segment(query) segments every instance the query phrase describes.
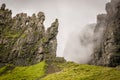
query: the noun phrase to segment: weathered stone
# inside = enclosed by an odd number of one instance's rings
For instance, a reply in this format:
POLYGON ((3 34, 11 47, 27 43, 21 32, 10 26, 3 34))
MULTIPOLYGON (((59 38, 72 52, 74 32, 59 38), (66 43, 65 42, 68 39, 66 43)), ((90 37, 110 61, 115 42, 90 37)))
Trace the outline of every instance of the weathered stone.
POLYGON ((51 60, 56 57, 57 40, 56 38, 58 31, 58 20, 56 19, 54 23, 52 23, 51 27, 48 28, 46 32, 43 24, 45 19, 45 16, 43 12, 39 12, 37 15, 37 17, 34 13, 31 17, 29 15, 28 17, 26 13, 22 13, 18 14, 14 17, 13 18, 11 17, 12 13, 11 10, 5 9, 5 4, 3 4, 0 11, 0 50, 0 65, 6 64, 8 63, 18 65, 28 65, 37 63, 43 60, 47 60, 47 61, 51 60), (47 58, 45 57, 49 57, 49 59, 47 58))
POLYGON ((106 27, 106 16, 107 18, 106 14, 99 14, 97 17, 97 24, 94 31, 95 35, 94 33, 94 51, 92 63, 96 64, 97 66, 99 63, 101 62, 99 62, 102 56, 102 52, 103 44, 102 45, 103 41, 104 37, 103 38, 106 27))
POLYGON ((58 19, 56 19, 55 22, 54 22, 50 25, 52 26, 48 28, 45 35, 46 36, 45 39, 46 39, 45 43, 46 43, 45 47, 47 48, 47 52, 50 52, 50 54, 45 56, 45 59, 51 59, 51 60, 55 58, 56 56, 57 45, 57 41, 56 36, 58 32, 58 28, 59 22, 58 24, 58 19))
MULTIPOLYGON (((101 27, 99 28, 104 27, 105 27, 105 28, 102 35, 101 34, 102 39, 101 37, 100 42, 94 42, 99 44, 100 45, 96 45, 94 53, 94 57, 93 58, 92 63, 96 65, 110 66, 114 67, 120 65, 120 31, 119 33, 120 29, 120 0, 110 0, 112 1, 106 4, 106 9, 107 13, 105 18, 103 16, 101 19, 105 19, 105 20, 99 21, 100 19, 98 17, 98 21, 100 22, 98 22, 96 28, 101 27), (102 25, 104 26, 99 26, 102 25)), ((95 30, 95 34, 97 33, 95 30)), ((98 41, 100 40, 95 40, 98 41)))

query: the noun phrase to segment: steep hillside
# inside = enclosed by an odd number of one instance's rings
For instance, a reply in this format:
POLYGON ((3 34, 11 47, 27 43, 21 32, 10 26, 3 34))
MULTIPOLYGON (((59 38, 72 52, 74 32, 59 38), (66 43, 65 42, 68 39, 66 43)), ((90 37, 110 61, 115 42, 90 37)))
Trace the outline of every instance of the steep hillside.
POLYGON ((118 70, 114 68, 103 67, 97 66, 88 65, 82 64, 78 64, 71 62, 62 63, 56 62, 51 63, 52 67, 50 69, 50 66, 43 61, 44 62, 41 62, 37 64, 31 66, 21 67, 14 67, 9 65, 5 67, 1 68, 0 69, 0 80, 120 80, 120 70, 118 70), (48 71, 46 70, 51 69, 48 71), (49 72, 50 70, 51 72, 51 73, 49 72))

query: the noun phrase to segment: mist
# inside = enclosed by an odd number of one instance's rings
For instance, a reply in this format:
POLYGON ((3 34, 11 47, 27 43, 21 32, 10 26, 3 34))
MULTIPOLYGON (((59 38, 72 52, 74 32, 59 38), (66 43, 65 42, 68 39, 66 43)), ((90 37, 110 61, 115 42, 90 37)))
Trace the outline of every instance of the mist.
POLYGON ((73 61, 77 63, 82 63, 80 64, 86 63, 90 61, 92 57, 91 57, 93 52, 94 46, 94 32, 96 24, 90 24, 86 26, 79 31, 78 31, 71 33, 69 38, 67 42, 67 44, 64 50, 64 56, 67 61, 73 61))
POLYGON ((106 29, 106 14, 101 14, 97 15, 97 22, 93 24, 90 24, 80 29, 82 30, 76 30, 72 32, 71 33, 69 36, 66 47, 65 46, 64 52, 64 56, 67 61, 73 61, 77 63, 82 64, 89 63, 93 57, 94 53, 96 50, 97 48, 97 51, 101 49, 102 45, 103 38, 104 34, 104 32, 106 29))
POLYGON ((92 24, 93 27, 84 26, 87 24, 96 23, 96 15, 100 13, 105 13, 105 3, 109 1, 110 0, 0 0, 0 4, 5 3, 6 3, 6 7, 12 10, 13 16, 14 16, 19 13, 23 12, 29 14, 27 15, 32 15, 33 13, 37 13, 36 14, 40 11, 44 12, 45 14, 46 19, 44 24, 47 29, 53 21, 57 18, 58 18, 59 22, 59 32, 57 38, 58 42, 57 51, 57 56, 65 57, 66 61, 67 60, 73 61, 81 63, 86 63, 89 59, 90 61, 90 56, 93 50, 93 44, 92 40, 93 35, 94 25, 92 24), (88 40, 89 39, 90 37, 90 40, 88 40), (85 41, 84 39, 85 37, 85 41), (86 38, 87 36, 87 39, 86 38))

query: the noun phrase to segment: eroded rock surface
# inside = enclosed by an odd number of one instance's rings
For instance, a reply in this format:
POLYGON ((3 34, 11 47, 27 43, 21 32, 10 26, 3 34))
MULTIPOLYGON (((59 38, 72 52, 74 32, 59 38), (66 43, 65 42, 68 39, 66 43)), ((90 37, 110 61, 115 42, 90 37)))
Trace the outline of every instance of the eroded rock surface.
MULTIPOLYGON (((110 66, 114 67, 118 65, 120 65, 120 0, 110 0, 112 1, 106 4, 106 9, 107 13, 105 16, 105 14, 100 16, 99 14, 98 18, 98 22, 96 27, 96 31, 98 28, 98 32, 100 28, 101 30, 101 27, 105 27, 104 28, 101 39, 95 41, 100 41, 98 45, 96 42, 97 46, 95 47, 94 56, 92 62, 93 64, 97 65, 110 66)), ((95 32, 96 34, 98 33, 96 32, 95 32)))
POLYGON ((43 60, 47 60, 49 56, 49 60, 56 57, 56 53, 57 41, 56 37, 58 32, 58 26, 59 24, 57 18, 45 32, 45 29, 44 24, 45 16, 43 12, 39 12, 36 16, 36 14, 31 15, 33 16, 27 16, 27 14, 26 13, 22 13, 18 14, 12 18, 12 14, 11 10, 4 8, 7 6, 4 4, 2 4, 0 11, 0 65, 3 65, 7 63, 18 65, 25 65, 34 64, 39 62, 43 60))

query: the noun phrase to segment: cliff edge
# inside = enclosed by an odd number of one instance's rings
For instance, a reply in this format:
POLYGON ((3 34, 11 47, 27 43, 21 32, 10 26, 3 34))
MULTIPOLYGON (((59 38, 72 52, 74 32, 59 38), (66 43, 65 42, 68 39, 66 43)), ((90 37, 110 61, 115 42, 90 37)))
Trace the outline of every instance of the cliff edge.
POLYGON ((109 66, 114 67, 120 65, 120 31, 119 33, 120 29, 120 0, 110 0, 112 1, 106 4, 106 8, 107 14, 104 14, 98 15, 97 21, 98 19, 95 31, 95 36, 99 37, 100 38, 96 38, 95 41, 95 46, 94 53, 92 61, 92 64, 96 65, 109 66), (98 35, 98 32, 101 32, 101 35, 98 35))

